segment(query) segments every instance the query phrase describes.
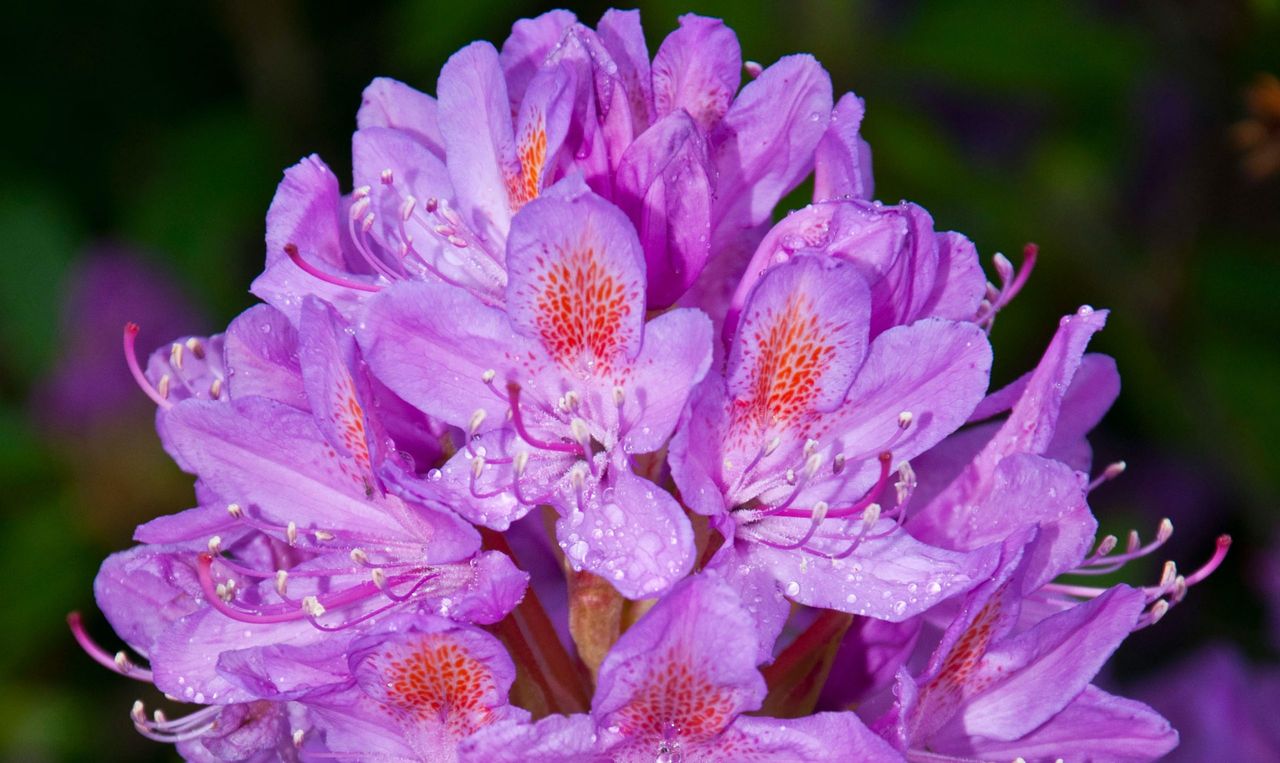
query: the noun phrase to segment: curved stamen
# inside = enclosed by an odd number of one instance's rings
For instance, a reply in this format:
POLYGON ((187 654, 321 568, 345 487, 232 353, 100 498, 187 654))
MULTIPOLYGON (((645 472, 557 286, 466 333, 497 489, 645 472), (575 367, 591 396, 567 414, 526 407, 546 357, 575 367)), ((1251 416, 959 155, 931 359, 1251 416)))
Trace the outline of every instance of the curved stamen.
POLYGON ((376 217, 369 210, 371 206, 370 190, 368 186, 363 186, 353 193, 354 201, 348 213, 348 229, 349 235, 357 251, 375 272, 393 282, 401 277, 389 269, 369 248, 363 239, 368 238, 376 217), (357 220, 362 224, 358 233, 356 229, 357 220))
POLYGON ((510 403, 513 423, 517 434, 531 446, 544 450, 567 453, 581 457, 587 455, 581 445, 576 443, 553 443, 536 438, 526 429, 521 412, 520 399, 521 387, 515 382, 508 382, 507 387, 510 403))
POLYGON ((111 655, 91 638, 84 628, 80 612, 74 611, 67 615, 67 622, 74 638, 85 653, 102 666, 116 673, 141 681, 152 682, 152 672, 148 669, 140 667, 133 663, 123 650, 111 655))
POLYGON ((1185 577, 1185 586, 1192 586, 1202 581, 1215 571, 1224 560, 1232 542, 1231 536, 1223 534, 1216 539, 1215 550, 1210 559, 1192 574, 1185 577))
POLYGON ((157 711, 155 720, 147 719, 143 703, 139 699, 131 708, 130 715, 136 730, 143 736, 154 741, 171 744, 188 741, 199 737, 216 728, 218 718, 224 706, 210 706, 173 721, 166 720, 161 712, 157 711))
MULTIPOLYGON (((861 514, 875 501, 888 484, 892 454, 886 451, 880 454, 880 474, 876 482, 864 495, 858 502, 851 506, 827 511, 826 516, 830 518, 841 518, 861 514)), ((786 508, 780 507, 764 511, 762 516, 800 517, 811 517, 816 509, 802 508, 786 508)))
MULTIPOLYGON (((139 329, 138 324, 130 322, 125 325, 123 335, 123 347, 128 368, 135 381, 145 394, 149 397, 159 406, 166 409, 172 407, 173 403, 150 383, 140 366, 136 354, 136 340, 139 329)), ((167 385, 163 392, 167 393, 167 385)))
POLYGON ((294 264, 308 274, 324 282, 344 288, 373 293, 381 291, 382 287, 350 280, 323 272, 303 259, 296 245, 290 243, 285 245, 284 250, 294 264))

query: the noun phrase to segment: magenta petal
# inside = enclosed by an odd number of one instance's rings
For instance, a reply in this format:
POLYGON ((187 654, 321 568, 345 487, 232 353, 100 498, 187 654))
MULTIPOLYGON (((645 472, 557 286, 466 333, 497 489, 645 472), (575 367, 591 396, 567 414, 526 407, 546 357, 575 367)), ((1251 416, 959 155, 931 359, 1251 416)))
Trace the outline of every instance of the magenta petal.
MULTIPOLYGON (((485 411, 485 430, 502 424, 509 406, 485 382, 487 370, 503 371, 501 364, 509 349, 521 345, 503 312, 485 306, 467 292, 442 284, 405 282, 386 290, 371 302, 356 333, 366 360, 379 380, 406 401, 434 417, 458 427, 466 427, 477 409, 485 411)), ((499 387, 505 383, 505 375, 496 378, 499 387)))
POLYGON ((550 52, 564 39, 565 32, 578 21, 574 14, 566 10, 552 10, 533 18, 521 19, 513 24, 511 33, 503 43, 499 57, 509 94, 512 111, 518 109, 525 96, 527 88, 542 67, 550 52))
POLYGON ((228 328, 224 343, 225 360, 229 376, 228 395, 233 398, 256 396, 270 398, 302 410, 309 409, 298 357, 298 336, 296 328, 285 314, 268 305, 258 305, 247 310, 235 319, 228 328))
MULTIPOLYGON (((922 613, 943 600, 980 584, 995 567, 999 549, 990 546, 973 552, 957 552, 925 545, 885 518, 876 525, 850 555, 833 559, 799 550, 780 550, 758 542, 749 544, 751 562, 775 575, 788 598, 798 603, 898 622, 922 613)), ((809 520, 770 518, 748 528, 750 539, 766 540, 783 545, 807 531, 809 520)), ((858 522, 827 521, 831 525, 845 525, 843 530, 815 537, 806 547, 834 557, 846 552, 858 532, 858 522)))
POLYGON ((384 77, 377 77, 365 88, 357 115, 357 128, 381 127, 392 128, 406 133, 440 159, 444 158, 444 143, 438 126, 438 106, 435 99, 399 81, 384 77))
POLYGON ((694 387, 701 381, 710 367, 712 354, 712 325, 701 311, 676 308, 646 323, 643 347, 632 368, 623 409, 623 418, 627 427, 622 446, 629 453, 646 453, 658 450, 670 437, 694 387))
POLYGON ((993 646, 982 658, 973 677, 977 692, 966 700, 959 713, 933 736, 937 738, 978 736, 1007 741, 1018 739, 1053 718, 1085 687, 1135 625, 1145 603, 1143 592, 1119 585, 1095 599, 1045 619, 1031 629, 993 646))
POLYGON ((906 760, 883 740, 868 729, 853 712, 828 712, 805 717, 784 719, 744 716, 737 718, 721 736, 712 742, 697 748, 697 759, 727 763, 742 761, 827 761, 831 763, 854 761, 861 763, 902 763, 906 760))
POLYGON ((626 597, 636 599, 657 595, 688 574, 692 567, 695 551, 692 527, 675 499, 652 483, 635 475, 624 464, 614 463, 598 494, 589 496, 582 511, 573 511, 556 522, 557 536, 569 563, 576 568, 585 568, 604 578, 626 597))
POLYGON ((736 425, 757 433, 804 423, 815 411, 830 411, 841 403, 866 355, 869 298, 865 283, 852 267, 811 257, 800 257, 770 270, 752 290, 727 362, 728 391, 734 400, 736 425))
POLYGON ((810 55, 794 55, 782 58, 745 87, 711 137, 712 162, 718 175, 716 190, 717 204, 715 212, 717 241, 767 221, 779 200, 802 181, 813 169, 813 152, 827 126, 832 106, 832 90, 829 76, 810 55))
POLYGON ((827 130, 815 148, 815 178, 813 198, 815 202, 837 199, 853 199, 870 200, 873 196, 873 183, 870 147, 858 132, 866 109, 862 99, 851 93, 847 93, 836 103, 827 130))
POLYGON ((628 741, 643 742, 650 736, 660 739, 665 722, 674 722, 680 734, 695 738, 709 738, 721 732, 737 714, 758 708, 767 688, 755 664, 757 649, 755 629, 748 613, 740 606, 735 590, 713 573, 704 573, 682 581, 619 639, 602 663, 591 710, 598 728, 622 734, 628 741), (665 685, 676 690, 697 687, 697 696, 690 691, 666 695, 652 690, 665 685))
POLYGON ((501 242, 512 217, 506 177, 516 174, 515 144, 506 84, 499 63, 497 51, 487 42, 476 42, 462 49, 449 58, 441 72, 438 85, 440 130, 445 142, 449 173, 460 204, 470 226, 492 241, 501 242))
POLYGON ((589 715, 581 714, 569 716, 551 715, 533 724, 510 721, 496 723, 482 729, 461 743, 459 750, 460 760, 466 763, 607 763, 613 759, 609 756, 595 752, 595 725, 589 715))
MULTIPOLYGON (((994 741, 976 735, 964 740, 939 740, 938 751, 971 757, 1000 760, 1019 756, 1031 763, 1049 763, 1062 759, 1096 760, 1111 763, 1141 763, 1160 759, 1178 744, 1179 735, 1163 717, 1142 703, 1109 694, 1093 686, 1087 686, 1063 709, 1040 727, 1013 741, 994 741)), ((1217 745, 1227 741, 1215 740, 1215 754, 1222 751, 1217 745)), ((1244 760, 1263 758, 1237 757, 1231 759, 1244 760)))
POLYGON ((961 321, 973 319, 977 314, 986 289, 986 278, 981 266, 974 244, 963 235, 955 232, 937 233, 938 264, 931 296, 921 309, 920 316, 932 316, 961 321))
POLYGON ((682 108, 692 116, 702 130, 707 131, 720 120, 729 109, 740 84, 742 67, 741 52, 736 35, 719 20, 688 14, 680 18, 680 28, 667 36, 655 54, 652 66, 652 83, 656 119, 682 108))
POLYGON ((642 337, 645 307, 644 255, 631 223, 620 210, 592 193, 572 199, 540 198, 528 204, 512 222, 508 245, 508 308, 512 324, 525 335, 540 341, 546 353, 562 366, 588 375, 605 376, 638 353, 642 337))
POLYGON ((685 111, 678 110, 665 117, 634 141, 623 156, 616 172, 616 202, 631 218, 641 238, 647 263, 648 299, 651 309, 670 306, 689 288, 701 272, 710 254, 711 214, 712 195, 705 141, 697 126, 685 111))
POLYGON ((649 56, 638 10, 626 10, 608 9, 597 25, 597 33, 601 43, 608 52, 617 68, 616 76, 624 91, 631 118, 632 131, 639 134, 653 122, 654 109, 649 56))

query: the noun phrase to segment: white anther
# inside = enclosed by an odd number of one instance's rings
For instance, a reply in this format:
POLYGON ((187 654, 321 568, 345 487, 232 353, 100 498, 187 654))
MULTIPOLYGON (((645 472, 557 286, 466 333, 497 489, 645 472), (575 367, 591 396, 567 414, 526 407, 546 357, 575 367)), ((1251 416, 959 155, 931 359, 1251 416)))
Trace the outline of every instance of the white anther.
POLYGON ((215 535, 209 539, 207 546, 210 554, 220 554, 222 540, 220 536, 215 535))
POLYGON ((233 518, 240 519, 243 515, 243 511, 239 504, 235 503, 230 503, 227 507, 228 514, 233 518))
POLYGON ((358 198, 353 204, 349 212, 352 221, 361 220, 368 212, 371 206, 371 200, 367 196, 358 198))
POLYGON ((313 532, 314 539, 319 542, 323 542, 331 540, 335 537, 333 534, 327 531, 321 530, 317 530, 313 532))
POLYGON ((130 663, 124 651, 118 651, 114 656, 114 663, 121 672, 126 672, 131 667, 130 663))
POLYGON ((389 168, 384 168, 380 174, 380 179, 383 184, 388 185, 392 185, 394 182, 394 175, 393 170, 389 168))
POLYGON ((766 442, 763 452, 764 457, 770 455, 778 449, 782 442, 781 436, 776 435, 766 442))
POLYGON ((367 558, 366 554, 361 548, 353 548, 349 553, 349 557, 354 564, 361 565, 366 564, 367 558))
POLYGON ((296 748, 301 748, 304 738, 304 729, 295 729, 292 733, 292 742, 296 748))
POLYGON ((383 569, 379 568, 374 568, 370 573, 373 581, 379 589, 384 589, 386 586, 386 575, 383 569))
POLYGON ((1106 535, 1099 543, 1095 553, 1098 556, 1105 556, 1109 554, 1115 549, 1118 544, 1118 538, 1114 535, 1106 535))
POLYGON ((585 443, 589 442, 590 434, 587 423, 581 418, 573 418, 570 424, 571 433, 576 441, 580 443, 585 443))
POLYGON ((376 219, 376 217, 372 212, 364 217, 361 223, 362 232, 367 234, 372 228, 376 219))
POLYGON ((166 715, 161 709, 158 708, 154 710, 152 716, 156 724, 161 724, 166 723, 168 719, 166 715))
POLYGON ((211 384, 209 392, 212 399, 219 399, 221 395, 223 384, 223 378, 215 378, 211 384))
POLYGON ((326 611, 325 607, 321 604, 315 595, 304 597, 301 603, 301 608, 304 613, 313 618, 317 618, 323 615, 326 611))
POLYGON ((1104 472, 1104 477, 1107 479, 1113 479, 1121 475, 1126 470, 1127 466, 1126 461, 1117 461, 1107 466, 1104 472))
POLYGON ((862 521, 865 527, 868 529, 878 522, 882 510, 880 504, 876 503, 872 503, 863 511, 862 521))
POLYGON ((471 467, 471 471, 473 476, 478 479, 481 475, 486 464, 484 456, 477 456, 472 460, 471 467))
POLYGON ((563 397, 566 410, 576 410, 580 403, 580 396, 575 390, 567 391, 563 397))
POLYGON ((205 355, 203 346, 197 337, 191 337, 186 340, 185 345, 197 359, 203 359, 205 355))
POLYGON ((992 259, 994 265, 997 272, 1000 276, 1002 280, 1007 281, 1013 276, 1014 267, 1009 259, 1001 253, 996 253, 992 259))
POLYGON ((171 345, 170 359, 170 363, 176 370, 182 370, 183 366, 184 348, 182 344, 176 342, 171 345))
POLYGON ((613 389, 613 399, 616 406, 622 406, 625 400, 625 390, 620 386, 615 386, 613 389))
POLYGON ((846 461, 846 456, 843 454, 837 454, 833 459, 832 470, 834 474, 840 474, 844 469, 846 461))
POLYGON ((470 417, 468 425, 468 435, 475 435, 485 419, 486 415, 486 411, 483 409, 477 409, 470 417))
POLYGON ((456 235, 452 235, 448 237, 448 242, 453 246, 457 248, 465 248, 468 246, 468 242, 464 239, 456 235))
POLYGON ((416 199, 412 196, 408 196, 401 205, 400 214, 402 221, 407 221, 411 218, 416 206, 416 199))
POLYGON ((819 442, 815 439, 810 438, 805 441, 803 448, 803 454, 807 457, 816 452, 819 446, 819 442))
POLYGON ((829 504, 825 501, 816 501, 813 508, 813 520, 816 522, 820 522, 824 520, 829 509, 829 504))
POLYGON ((1159 583, 1159 587, 1163 589, 1172 585, 1177 576, 1177 570, 1176 563, 1171 560, 1167 560, 1163 566, 1159 583))
POLYGON ((481 378, 484 383, 488 384, 492 382, 496 375, 496 371, 493 369, 488 369, 482 373, 481 378))
POLYGON ((351 196, 358 201, 367 198, 371 192, 371 186, 367 185, 363 185, 354 189, 351 196))
POLYGON ((788 468, 784 474, 784 478, 786 482, 790 485, 796 485, 797 478, 794 469, 788 468))
POLYGON ((171 376, 165 372, 161 377, 157 386, 157 393, 163 398, 167 399, 169 395, 171 383, 171 376))
POLYGON ((136 723, 145 724, 146 720, 145 709, 144 703, 140 700, 135 700, 130 711, 131 716, 136 723))
POLYGON ((743 66, 745 71, 750 77, 754 79, 760 76, 763 71, 763 66, 757 62, 748 60, 743 62, 743 66))
POLYGON ((1167 518, 1163 518, 1159 524, 1157 531, 1157 541, 1163 543, 1173 534, 1174 528, 1171 520, 1167 518))
POLYGON ((900 429, 905 429, 911 425, 913 418, 913 413, 910 411, 902 411, 898 416, 898 425, 900 429))
POLYGON ((298 532, 296 523, 294 521, 290 521, 286 528, 286 535, 288 543, 291 547, 296 544, 298 532))
POLYGON ((225 584, 220 583, 215 586, 215 593, 219 599, 225 602, 229 602, 231 598, 231 591, 225 584))
POLYGON ((522 477, 528 463, 529 455, 529 451, 518 451, 513 456, 513 468, 517 478, 522 477))
POLYGON ((821 454, 817 453, 813 453, 806 458, 805 469, 806 478, 811 478, 817 473, 821 466, 822 460, 821 454))
POLYGON ((287 586, 288 574, 286 570, 281 569, 276 571, 275 576, 275 589, 280 596, 285 596, 287 591, 287 586))
POLYGON ((1150 611, 1150 624, 1154 625, 1167 613, 1170 607, 1169 603, 1165 599, 1160 599, 1153 604, 1150 611))
POLYGON ((586 481, 587 469, 580 461, 570 471, 571 481, 576 491, 584 487, 586 481))

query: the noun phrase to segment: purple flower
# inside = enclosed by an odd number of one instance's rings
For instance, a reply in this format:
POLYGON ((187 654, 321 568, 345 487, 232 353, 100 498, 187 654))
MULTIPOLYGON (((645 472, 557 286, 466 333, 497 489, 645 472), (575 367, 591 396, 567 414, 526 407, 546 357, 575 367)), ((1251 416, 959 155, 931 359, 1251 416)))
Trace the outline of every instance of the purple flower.
POLYGON ((529 204, 513 221, 507 255, 509 271, 506 312, 483 304, 463 291, 436 284, 404 284, 373 300, 358 332, 374 371, 390 388, 428 414, 466 431, 466 443, 432 482, 405 486, 426 495, 443 495, 470 521, 500 530, 540 502, 554 503, 562 514, 556 532, 572 564, 604 575, 629 597, 654 595, 688 572, 692 561, 692 531, 674 499, 634 473, 629 457, 657 450, 667 440, 684 406, 689 389, 703 376, 710 361, 710 324, 693 310, 676 310, 645 322, 644 261, 632 227, 616 209, 588 191, 573 198, 543 198, 529 204))
POLYGON ((891 761, 901 759, 850 713, 827 713, 804 718, 782 720, 742 715, 759 707, 766 690, 754 656, 760 651, 750 613, 740 604, 733 588, 712 573, 688 578, 669 593, 618 641, 603 663, 590 716, 552 717, 532 726, 508 723, 480 733, 468 745, 465 759, 491 761, 595 760, 634 761, 846 760, 891 761))
POLYGON ((902 751, 948 756, 952 759, 1021 759, 1046 762, 1079 755, 1084 759, 1132 761, 1156 759, 1177 744, 1177 735, 1165 720, 1143 704, 1107 694, 1088 683, 1123 638, 1141 624, 1146 601, 1143 592, 1117 585, 1092 600, 1048 617, 1027 628, 1019 627, 1022 579, 1029 568, 1020 552, 1004 562, 998 575, 968 595, 934 651, 925 670, 915 676, 901 668, 897 678, 895 707, 875 725, 902 751))
MULTIPOLYGON (((985 336, 975 325, 930 319, 891 329, 868 341, 871 296, 856 268, 839 260, 801 256, 767 271, 749 296, 729 356, 725 377, 711 376, 702 385, 670 446, 673 476, 690 508, 711 518, 728 540, 718 562, 736 574, 763 574, 778 582, 761 590, 775 636, 784 615, 778 592, 797 602, 893 620, 905 619, 980 581, 995 563, 992 553, 954 553, 921 544, 899 527, 902 508, 882 511, 883 493, 893 472, 959 426, 981 398, 987 383, 991 352, 985 336)), ((910 481, 908 469, 901 474, 905 492, 910 481)))
POLYGON ((1225 535, 1207 564, 1186 575, 1169 561, 1156 584, 1140 588, 1075 584, 1157 551, 1172 531, 1165 521, 1150 544, 1097 534, 1087 494, 1122 470, 1115 464, 1091 481, 1087 435, 1119 392, 1114 362, 1083 351, 1106 315, 1086 308, 1064 320, 1037 369, 988 395, 993 318, 1023 286, 1036 256, 1030 244, 1021 271, 996 254, 996 285, 985 280, 974 245, 958 233, 939 233, 920 206, 873 203, 870 149, 859 133, 865 105, 851 93, 834 102, 830 77, 810 56, 789 56, 768 67, 743 60, 736 36, 718 20, 686 15, 650 58, 637 12, 608 11, 593 30, 564 10, 517 22, 501 48, 474 42, 448 59, 432 97, 388 78, 370 83, 357 116, 351 192, 314 156, 287 170, 267 216, 267 266, 252 288, 263 300, 213 336, 182 336, 139 361, 135 323, 123 335, 127 369, 153 402, 164 447, 195 480, 195 507, 139 526, 137 547, 107 559, 94 585, 101 610, 139 659, 98 648, 75 617, 71 630, 96 662, 200 708, 176 720, 135 707, 136 727, 193 760, 349 759, 519 761, 1150 759, 1172 748, 1177 734, 1146 705, 1106 694, 1089 683, 1128 633, 1153 624, 1223 560, 1225 535), (770 227, 778 201, 812 174, 814 202, 770 227))
POLYGON ((418 617, 390 623, 354 642, 346 659, 353 685, 315 699, 308 709, 326 749, 340 758, 373 757, 397 760, 455 761, 460 743, 488 725, 506 720, 527 721, 528 713, 507 703, 507 695, 515 676, 515 668, 501 642, 479 629, 455 625, 444 619, 418 617))

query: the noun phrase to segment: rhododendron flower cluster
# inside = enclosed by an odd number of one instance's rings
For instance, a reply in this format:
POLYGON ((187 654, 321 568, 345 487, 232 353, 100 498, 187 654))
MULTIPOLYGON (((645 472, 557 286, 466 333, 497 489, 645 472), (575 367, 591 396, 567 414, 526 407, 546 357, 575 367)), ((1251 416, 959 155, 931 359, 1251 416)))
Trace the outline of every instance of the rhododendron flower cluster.
POLYGON ((864 103, 851 92, 836 99, 830 77, 812 57, 794 54, 765 67, 743 59, 736 36, 719 21, 687 15, 650 57, 637 12, 608 11, 593 29, 562 10, 517 23, 500 49, 478 41, 450 57, 431 96, 387 78, 371 83, 357 115, 351 192, 313 155, 287 170, 267 215, 266 267, 251 289, 262 300, 213 337, 182 337, 139 360, 133 324, 124 333, 125 362, 157 407, 157 428, 168 453, 195 478, 195 507, 140 525, 136 546, 105 561, 94 587, 100 607, 129 650, 106 652, 73 614, 71 630, 94 659, 186 708, 131 712, 137 729, 193 760, 651 761, 1152 760, 1174 747, 1177 733, 1147 705, 1105 693, 1090 682, 1127 634, 1154 623, 1223 559, 1226 537, 1203 567, 1184 575, 1172 561, 1148 587, 1087 584, 1157 550, 1173 529, 1163 522, 1150 543, 1098 536, 1088 494, 1123 466, 1092 471, 1087 435, 1120 391, 1115 362, 1085 350, 1107 313, 1085 307, 1062 319, 1039 365, 1009 386, 990 392, 992 322, 1025 283, 1037 251, 1028 245, 1020 270, 997 254, 991 283, 967 237, 937 230, 921 206, 874 202, 870 147, 859 135, 864 103), (812 204, 782 213, 780 201, 812 177, 812 204))

